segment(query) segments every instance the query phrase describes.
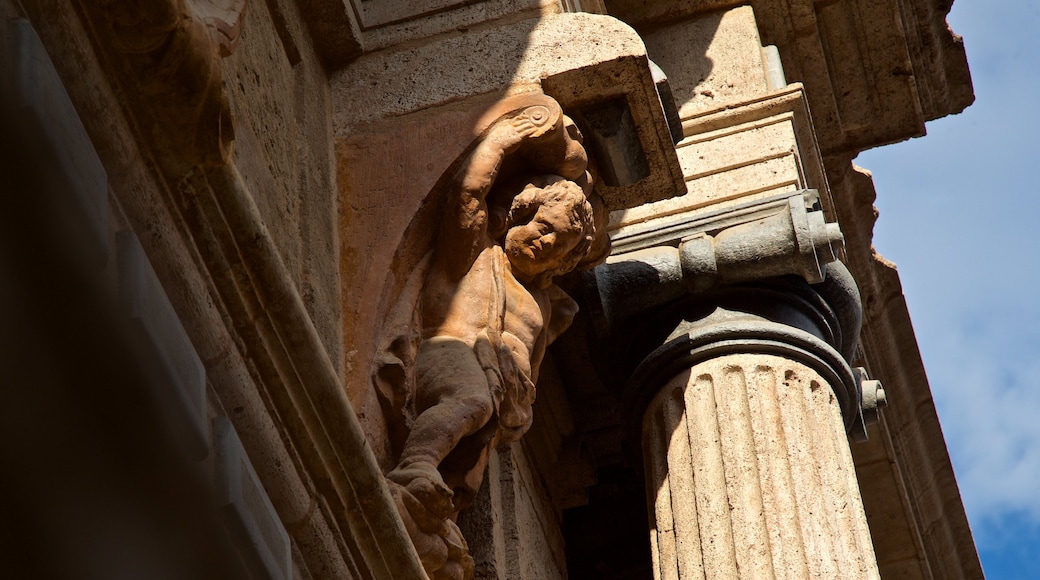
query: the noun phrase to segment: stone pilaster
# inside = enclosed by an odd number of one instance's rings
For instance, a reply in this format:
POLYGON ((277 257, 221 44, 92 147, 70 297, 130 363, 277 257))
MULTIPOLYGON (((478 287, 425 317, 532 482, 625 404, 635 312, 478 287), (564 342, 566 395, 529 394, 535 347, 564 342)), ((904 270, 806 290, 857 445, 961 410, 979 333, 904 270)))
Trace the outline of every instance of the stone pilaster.
POLYGON ((878 574, 839 403, 827 379, 806 364, 774 354, 739 353, 710 358, 672 376, 652 400, 643 418, 643 438, 655 579, 732 578, 878 578, 878 574))

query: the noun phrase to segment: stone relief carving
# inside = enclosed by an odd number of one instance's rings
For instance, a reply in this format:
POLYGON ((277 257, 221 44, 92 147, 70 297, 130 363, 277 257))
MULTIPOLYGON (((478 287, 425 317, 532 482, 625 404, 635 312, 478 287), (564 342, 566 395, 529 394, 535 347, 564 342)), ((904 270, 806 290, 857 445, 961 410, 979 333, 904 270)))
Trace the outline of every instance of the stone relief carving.
POLYGON ((396 467, 386 475, 405 522, 430 578, 469 578, 473 573, 465 542, 454 521, 459 511, 469 504, 481 484, 489 453, 496 444, 518 440, 530 428, 538 370, 548 345, 570 325, 578 306, 553 280, 559 275, 596 265, 609 254, 605 207, 594 194, 579 131, 554 100, 538 93, 509 97, 495 106, 494 119, 431 193, 441 195, 441 225, 432 249, 412 276, 410 292, 403 292, 397 308, 405 322, 389 323, 393 337, 376 368, 376 382, 391 402, 388 424, 399 420, 402 412, 407 432, 396 467))
POLYGON ((137 83, 159 121, 167 128, 168 137, 187 162, 204 165, 223 165, 230 159, 234 134, 230 104, 225 90, 220 58, 231 55, 237 45, 247 0, 162 0, 146 3, 124 0, 103 0, 97 4, 112 33, 110 37, 113 47, 124 59, 126 71, 137 83))

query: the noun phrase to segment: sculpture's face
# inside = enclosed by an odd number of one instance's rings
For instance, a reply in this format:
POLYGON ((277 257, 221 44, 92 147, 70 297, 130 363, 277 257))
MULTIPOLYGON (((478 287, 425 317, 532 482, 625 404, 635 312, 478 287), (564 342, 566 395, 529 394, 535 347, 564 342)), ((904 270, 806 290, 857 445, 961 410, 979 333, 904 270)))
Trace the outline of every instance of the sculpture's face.
POLYGON ((507 233, 505 241, 505 250, 514 271, 522 276, 530 279, 546 272, 558 269, 583 239, 583 227, 575 222, 577 217, 562 204, 541 206, 529 222, 513 226, 507 233))

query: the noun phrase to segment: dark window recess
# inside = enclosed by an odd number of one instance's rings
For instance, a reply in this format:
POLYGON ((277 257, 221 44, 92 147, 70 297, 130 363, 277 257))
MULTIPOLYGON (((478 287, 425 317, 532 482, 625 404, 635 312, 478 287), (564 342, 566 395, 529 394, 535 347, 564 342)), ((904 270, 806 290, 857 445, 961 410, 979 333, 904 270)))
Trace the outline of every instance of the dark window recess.
POLYGON ((647 160, 627 101, 623 96, 612 100, 581 108, 580 113, 586 146, 592 150, 600 173, 600 177, 606 185, 613 187, 631 185, 649 176, 650 172, 647 160))

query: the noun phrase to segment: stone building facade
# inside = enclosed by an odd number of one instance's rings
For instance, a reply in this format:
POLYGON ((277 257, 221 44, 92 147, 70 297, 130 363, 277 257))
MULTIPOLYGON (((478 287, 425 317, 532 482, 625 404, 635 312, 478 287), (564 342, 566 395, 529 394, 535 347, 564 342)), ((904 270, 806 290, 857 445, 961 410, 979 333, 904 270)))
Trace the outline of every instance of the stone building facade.
POLYGON ((870 175, 851 161, 860 151, 924 134, 924 122, 961 111, 974 99, 963 45, 944 23, 950 3, 928 0, 729 1, 383 0, 3 0, 5 183, 17 198, 4 220, 11 368, 18 395, 6 406, 4 454, 15 476, 0 488, 23 500, 12 516, 11 561, 31 577, 240 578, 980 578, 981 570, 894 267, 871 249, 875 194, 870 175), (549 251, 571 232, 581 228, 581 256, 571 261, 549 251), (577 199, 564 210, 552 193, 561 188, 577 199), (539 275, 525 273, 516 255, 526 251, 539 275), (536 243, 510 237, 537 225, 536 243))

